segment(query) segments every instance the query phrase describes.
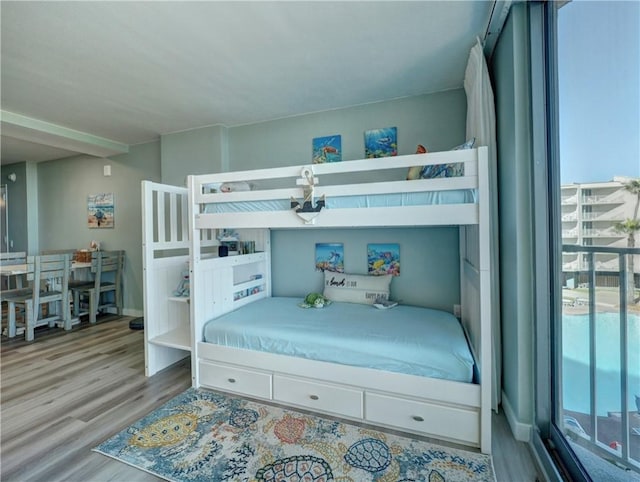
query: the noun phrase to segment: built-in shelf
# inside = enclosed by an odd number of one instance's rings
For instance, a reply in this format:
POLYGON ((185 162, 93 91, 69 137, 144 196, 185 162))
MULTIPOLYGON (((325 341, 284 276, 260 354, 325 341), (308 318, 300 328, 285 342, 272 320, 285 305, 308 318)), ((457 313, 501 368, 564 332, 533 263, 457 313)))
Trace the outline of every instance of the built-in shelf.
POLYGON ((190 332, 188 326, 184 328, 178 328, 162 334, 149 340, 149 343, 156 345, 180 349, 187 351, 191 351, 190 332))

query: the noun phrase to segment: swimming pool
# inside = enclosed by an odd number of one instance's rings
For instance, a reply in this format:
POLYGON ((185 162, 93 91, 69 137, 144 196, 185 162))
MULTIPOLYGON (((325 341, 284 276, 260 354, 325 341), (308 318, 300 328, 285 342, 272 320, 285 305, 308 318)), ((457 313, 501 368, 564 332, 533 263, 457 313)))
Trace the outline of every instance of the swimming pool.
MULTIPOLYGON (((562 363, 563 397, 563 405, 565 409, 584 413, 590 413, 589 346, 589 315, 568 315, 563 315, 562 336, 563 359, 562 363)), ((596 318, 596 407, 598 415, 607 415, 608 411, 617 412, 621 411, 620 380, 620 321, 618 313, 597 313, 596 318)), ((640 395, 640 316, 630 314, 627 319, 628 323, 629 388, 628 397, 629 410, 635 410, 635 394, 640 395)))

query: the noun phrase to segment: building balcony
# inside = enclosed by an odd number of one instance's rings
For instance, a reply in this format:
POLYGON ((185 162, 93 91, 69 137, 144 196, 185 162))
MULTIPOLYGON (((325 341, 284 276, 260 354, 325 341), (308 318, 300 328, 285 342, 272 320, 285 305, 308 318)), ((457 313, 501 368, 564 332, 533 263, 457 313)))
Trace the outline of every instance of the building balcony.
POLYGON ((640 248, 581 246, 564 244, 562 248, 563 260, 577 254, 579 260, 563 264, 563 277, 565 285, 562 294, 562 366, 561 373, 563 396, 557 408, 560 419, 563 423, 565 436, 571 443, 581 459, 594 458, 602 462, 602 480, 621 480, 612 476, 620 468, 626 469, 630 475, 629 480, 635 480, 633 474, 640 474, 640 365, 637 360, 640 349, 639 327, 640 307, 635 301, 640 293, 637 289, 637 274, 633 284, 629 283, 628 263, 631 258, 640 256, 640 248), (633 294, 628 296, 632 288, 633 294))
POLYGON ((619 213, 612 213, 608 211, 602 211, 600 212, 588 212, 582 213, 582 217, 581 217, 583 221, 605 221, 613 223, 618 222, 624 221, 619 213))
POLYGON ((598 237, 619 238, 625 238, 626 235, 617 231, 612 227, 597 229, 582 229, 582 237, 598 237))

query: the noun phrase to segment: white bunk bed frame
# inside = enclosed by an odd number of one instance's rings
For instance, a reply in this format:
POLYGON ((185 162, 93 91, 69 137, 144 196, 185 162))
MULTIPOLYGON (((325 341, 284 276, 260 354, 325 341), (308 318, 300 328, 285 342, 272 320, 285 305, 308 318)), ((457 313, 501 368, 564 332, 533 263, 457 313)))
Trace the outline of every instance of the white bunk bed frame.
MULTIPOLYGON (((142 209, 143 289, 144 301, 145 371, 146 376, 151 376, 191 354, 192 338, 189 307, 190 296, 176 296, 174 293, 189 265, 189 251, 188 194, 187 188, 168 185, 142 180, 142 209)), ((203 232, 202 246, 215 246, 218 242, 207 232, 203 232)))
MULTIPOLYGON (((491 453, 491 298, 490 199, 487 148, 313 165, 189 176, 189 225, 191 302, 190 307, 190 342, 186 348, 191 353, 193 386, 210 388, 294 406, 480 448, 483 453, 491 453), (220 346, 203 341, 203 327, 207 321, 242 305, 271 295, 269 228, 314 229, 324 227, 434 226, 458 225, 460 234, 461 319, 476 360, 475 383, 463 383, 220 346), (324 209, 308 224, 292 210, 272 212, 204 213, 204 204, 220 202, 301 198, 308 171, 313 172, 315 197, 350 194, 370 194, 461 189, 476 189, 478 203, 397 207, 324 209), (425 180, 376 182, 361 184, 322 186, 322 175, 439 164, 463 161, 465 165, 464 177, 425 180), (256 240, 256 253, 220 258, 204 251, 214 231, 225 228, 239 229, 246 240, 256 240), (207 184, 272 179, 293 177, 292 188, 209 194, 207 184), (258 292, 235 300, 234 292, 246 289, 258 292)), ((165 317, 161 307, 152 312, 147 310, 157 300, 145 299, 146 330, 159 315, 165 317)), ((152 274, 149 267, 155 264, 148 252, 157 248, 157 242, 150 246, 147 238, 145 249, 145 279, 152 274)), ((152 337, 159 334, 150 329, 148 346, 157 350, 152 337)), ((170 364, 168 356, 153 368, 160 369, 170 364)), ((181 326, 161 332, 184 330, 181 326)), ((145 294, 151 286, 145 284, 145 294)))

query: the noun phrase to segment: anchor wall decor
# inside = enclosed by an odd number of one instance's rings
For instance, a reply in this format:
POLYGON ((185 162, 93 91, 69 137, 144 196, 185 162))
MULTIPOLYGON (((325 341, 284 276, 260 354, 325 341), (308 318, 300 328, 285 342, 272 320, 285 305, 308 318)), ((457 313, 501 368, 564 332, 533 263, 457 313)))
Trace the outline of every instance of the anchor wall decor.
POLYGON ((305 224, 313 224, 315 219, 323 208, 325 207, 325 195, 322 195, 314 204, 314 186, 318 183, 318 179, 314 177, 312 169, 309 167, 302 168, 301 179, 296 179, 296 185, 303 185, 303 191, 304 199, 302 203, 292 196, 291 199, 291 207, 299 217, 305 221, 305 224))

